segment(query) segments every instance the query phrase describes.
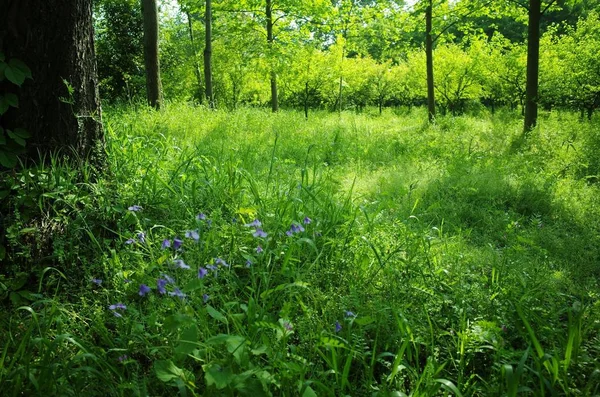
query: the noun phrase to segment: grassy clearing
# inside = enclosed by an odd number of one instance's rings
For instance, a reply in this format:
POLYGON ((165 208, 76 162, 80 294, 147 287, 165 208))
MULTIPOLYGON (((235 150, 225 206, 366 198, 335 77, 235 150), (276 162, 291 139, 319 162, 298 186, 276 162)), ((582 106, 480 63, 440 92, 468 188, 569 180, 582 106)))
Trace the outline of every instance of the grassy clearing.
POLYGON ((87 169, 58 164, 9 177, 11 213, 14 224, 7 232, 8 268, 0 280, 7 313, 1 320, 0 388, 13 394, 80 395, 159 395, 178 392, 183 395, 481 395, 592 395, 600 393, 600 301, 598 283, 600 276, 600 198, 597 179, 600 172, 598 123, 581 123, 572 114, 548 114, 527 142, 519 143, 520 120, 510 116, 441 118, 435 126, 424 126, 422 110, 399 114, 314 114, 307 122, 300 113, 242 109, 231 114, 171 105, 166 111, 111 109, 106 116, 109 161, 107 177, 93 182, 87 169), (143 295, 142 284, 152 289, 143 295))

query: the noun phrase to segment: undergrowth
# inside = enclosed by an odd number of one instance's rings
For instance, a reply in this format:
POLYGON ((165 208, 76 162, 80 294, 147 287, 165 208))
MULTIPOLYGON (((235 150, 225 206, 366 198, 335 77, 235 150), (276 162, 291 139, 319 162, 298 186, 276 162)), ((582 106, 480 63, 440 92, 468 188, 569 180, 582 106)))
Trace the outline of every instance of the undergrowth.
POLYGON ((4 314, 0 318, 0 389, 7 395, 275 395, 487 396, 494 395, 597 395, 600 391, 600 299, 597 288, 600 275, 600 196, 597 182, 598 126, 565 113, 545 115, 527 141, 516 147, 521 122, 509 112, 486 117, 440 118, 434 126, 424 125, 421 109, 405 114, 314 114, 307 122, 301 113, 241 109, 232 113, 172 105, 163 111, 115 108, 106 111, 107 172, 98 180, 86 163, 53 158, 50 164, 6 175, 1 194, 5 231, 2 235, 0 290, 4 314))

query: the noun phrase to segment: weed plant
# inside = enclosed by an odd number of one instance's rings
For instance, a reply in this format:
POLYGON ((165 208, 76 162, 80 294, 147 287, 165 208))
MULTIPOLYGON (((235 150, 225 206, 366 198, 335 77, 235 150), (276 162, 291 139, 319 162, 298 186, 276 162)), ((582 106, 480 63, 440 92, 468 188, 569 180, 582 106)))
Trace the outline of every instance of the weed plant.
POLYGON ((301 113, 242 109, 229 113, 173 104, 160 113, 143 108, 112 108, 105 111, 108 163, 104 175, 96 180, 85 162, 62 161, 59 153, 49 164, 5 175, 1 206, 6 214, 0 292, 4 313, 0 318, 0 388, 4 395, 170 395, 431 396, 599 395, 600 391, 600 199, 598 181, 599 122, 581 122, 568 113, 547 113, 525 143, 519 138, 520 120, 511 113, 441 118, 428 127, 422 108, 405 113, 314 113, 306 121, 301 113))

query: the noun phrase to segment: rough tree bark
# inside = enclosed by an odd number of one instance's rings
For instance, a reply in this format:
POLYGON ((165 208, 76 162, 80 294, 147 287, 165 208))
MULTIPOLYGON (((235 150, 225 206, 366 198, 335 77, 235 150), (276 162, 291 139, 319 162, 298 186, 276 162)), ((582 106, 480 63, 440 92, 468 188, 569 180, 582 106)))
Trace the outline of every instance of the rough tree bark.
POLYGON ((205 38, 204 61, 205 87, 205 94, 210 108, 214 108, 214 101, 212 81, 212 67, 211 63, 212 53, 212 4, 211 0, 206 0, 205 9, 205 38))
POLYGON ((527 60, 526 83, 525 111, 524 124, 524 133, 526 134, 534 128, 537 124, 538 106, 538 87, 539 65, 540 31, 540 22, 542 14, 541 9, 541 0, 529 0, 528 25, 528 45, 527 60))
MULTIPOLYGON (((273 13, 273 7, 272 0, 266 0, 266 7, 265 11, 266 19, 267 41, 272 56, 273 54, 273 43, 274 45, 273 24, 274 26, 272 11, 273 13)), ((276 73, 272 67, 270 74, 271 96, 271 106, 273 112, 277 112, 279 106, 278 101, 277 78, 276 73)))
POLYGON ((158 13, 156 0, 141 0, 141 4, 144 26, 144 56, 146 75, 146 84, 148 104, 156 109, 160 109, 163 101, 162 94, 162 88, 160 76, 158 24, 158 13))
POLYGON ((433 49, 432 26, 432 0, 429 0, 425 11, 426 23, 426 58, 427 80, 427 93, 428 115, 428 119, 430 123, 434 121, 436 112, 435 103, 434 83, 433 64, 433 49))
MULTIPOLYGON (((32 72, 33 80, 27 80, 18 92, 19 108, 11 110, 3 116, 2 123, 9 128, 25 128, 32 136, 27 142, 27 156, 35 160, 57 150, 72 149, 78 156, 98 165, 102 163, 104 156, 104 145, 94 45, 92 13, 92 0, 47 0, 43 1, 27 0, 0 0, 0 50, 9 58, 16 58, 28 65, 32 72)), ((69 151, 63 151, 64 156, 69 156, 69 151)))

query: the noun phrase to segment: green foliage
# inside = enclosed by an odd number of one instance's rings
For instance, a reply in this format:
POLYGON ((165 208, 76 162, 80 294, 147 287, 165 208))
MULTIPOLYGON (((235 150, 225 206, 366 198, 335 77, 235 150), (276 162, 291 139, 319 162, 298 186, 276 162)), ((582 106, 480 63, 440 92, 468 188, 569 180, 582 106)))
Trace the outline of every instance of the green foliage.
MULTIPOLYGON (((14 168, 17 163, 19 154, 23 153, 26 143, 26 139, 30 137, 29 133, 25 130, 21 128, 9 128, 1 122, 4 115, 12 108, 18 108, 19 104, 18 94, 9 89, 0 93, 0 166, 7 168, 14 168)), ((19 89, 24 83, 27 78, 32 78, 30 69, 21 61, 15 58, 7 59, 4 54, 0 51, 0 83, 6 87, 7 83, 11 83, 9 87, 19 89)))
POLYGON ((211 111, 177 105, 160 112, 115 108, 106 111, 109 174, 100 180, 85 179, 86 171, 55 160, 52 167, 23 170, 11 179, 9 244, 0 279, 0 299, 7 316, 0 317, 0 387, 6 394, 179 395, 460 395, 464 396, 518 394, 593 395, 598 392, 599 229, 591 220, 599 216, 598 187, 578 172, 588 138, 596 133, 594 121, 582 130, 576 116, 564 113, 543 118, 529 148, 512 153, 508 137, 520 134, 517 116, 501 112, 490 118, 440 117, 434 126, 423 126, 420 109, 401 117, 367 108, 363 114, 315 112, 308 124, 303 114, 242 108, 234 112, 211 111), (166 278, 165 294, 159 292, 156 280, 166 278), (182 240, 181 250, 173 246, 175 236, 182 240))

